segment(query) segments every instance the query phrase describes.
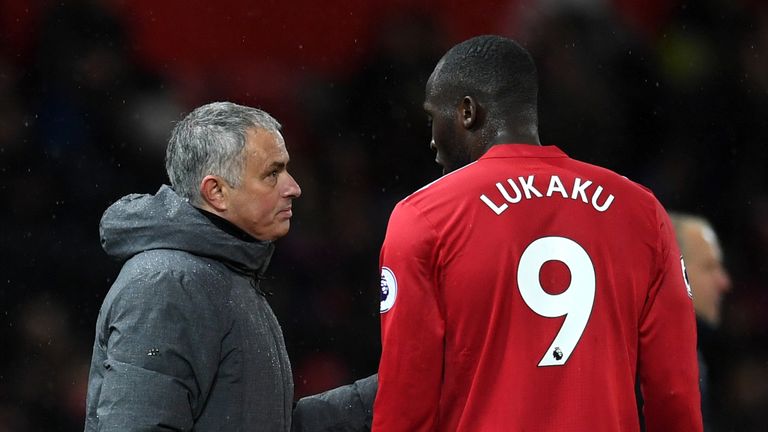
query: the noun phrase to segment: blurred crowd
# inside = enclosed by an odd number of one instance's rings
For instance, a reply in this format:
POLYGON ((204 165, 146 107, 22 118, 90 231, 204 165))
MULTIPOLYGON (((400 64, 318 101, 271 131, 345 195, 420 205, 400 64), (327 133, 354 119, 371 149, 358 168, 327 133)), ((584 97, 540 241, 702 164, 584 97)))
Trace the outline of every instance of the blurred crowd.
MULTIPOLYGON (((466 2, 465 8, 488 7, 486 25, 473 20, 466 28, 448 27, 434 12, 437 2, 402 2, 368 28, 368 35, 339 70, 291 69, 273 62, 266 70, 274 75, 238 86, 223 76, 178 74, 175 69, 137 55, 135 30, 120 1, 77 0, 62 2, 30 1, 26 6, 8 0, 0 2, 0 189, 4 198, 0 221, 0 431, 82 431, 87 372, 98 308, 120 267, 100 250, 97 222, 108 205, 127 193, 154 193, 166 180, 163 162, 165 143, 173 123, 200 103, 226 99, 268 110, 283 123, 293 174, 304 190, 296 204, 291 234, 279 241, 266 286, 284 331, 293 366, 297 396, 318 392, 375 372, 379 354, 377 257, 389 214, 397 201, 440 175, 428 145, 430 132, 421 106, 425 81, 443 51, 464 36, 494 32, 518 39, 533 53, 541 75, 540 112, 542 143, 556 145, 575 158, 608 167, 652 189, 668 209, 705 215, 719 232, 733 287, 724 300, 722 321, 705 353, 712 380, 709 391, 714 398, 712 431, 763 431, 768 420, 768 143, 768 8, 755 1, 704 0, 663 2, 652 21, 642 14, 644 1, 550 0, 466 2), (24 39, 10 31, 18 13, 34 16, 24 39)), ((256 57, 269 40, 255 41, 242 56, 256 57)), ((231 6, 255 7, 248 1, 226 1, 231 6)))

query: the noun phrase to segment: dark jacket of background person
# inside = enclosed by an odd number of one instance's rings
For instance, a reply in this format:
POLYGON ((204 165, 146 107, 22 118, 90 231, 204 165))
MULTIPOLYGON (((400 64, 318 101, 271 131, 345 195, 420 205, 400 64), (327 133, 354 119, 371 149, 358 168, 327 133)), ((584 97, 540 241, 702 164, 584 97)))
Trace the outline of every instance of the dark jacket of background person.
MULTIPOLYGON (((97 322, 87 401, 86 431, 107 430, 124 431, 143 430, 250 431, 288 431, 291 426, 293 387, 291 369, 280 326, 258 284, 274 251, 273 243, 247 239, 214 216, 208 217, 181 198, 170 187, 162 186, 156 195, 129 195, 112 205, 101 220, 101 239, 104 250, 112 257, 126 262, 106 298, 97 322), (144 327, 140 337, 129 329, 144 327)), ((297 406, 297 430, 307 431, 334 430, 362 430, 370 426, 371 408, 375 389, 375 376, 315 397, 304 398, 297 406)))

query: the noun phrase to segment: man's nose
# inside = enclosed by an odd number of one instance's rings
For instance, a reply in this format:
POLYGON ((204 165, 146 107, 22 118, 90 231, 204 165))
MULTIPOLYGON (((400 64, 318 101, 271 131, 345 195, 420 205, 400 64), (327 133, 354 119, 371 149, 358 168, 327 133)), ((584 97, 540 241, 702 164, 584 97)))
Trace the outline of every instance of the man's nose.
POLYGON ((288 183, 283 196, 289 198, 298 198, 302 193, 301 189, 299 185, 293 177, 287 172, 288 178, 288 183))
POLYGON ((732 286, 732 282, 729 273, 723 268, 718 269, 718 275, 719 281, 718 279, 719 288, 721 292, 727 292, 731 290, 732 286))

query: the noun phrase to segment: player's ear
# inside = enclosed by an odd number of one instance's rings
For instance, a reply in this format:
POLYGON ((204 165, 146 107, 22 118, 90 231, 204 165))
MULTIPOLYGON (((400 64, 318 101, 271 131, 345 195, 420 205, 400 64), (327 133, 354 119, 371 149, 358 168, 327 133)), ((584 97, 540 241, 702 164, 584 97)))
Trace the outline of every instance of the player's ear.
POLYGON ((459 109, 460 111, 461 120, 462 124, 465 129, 471 129, 475 124, 477 120, 477 105, 475 100, 470 96, 464 96, 461 101, 459 109))
POLYGON ((214 175, 208 175, 203 178, 200 187, 200 193, 202 198, 205 203, 217 211, 226 211, 228 206, 227 199, 228 185, 222 178, 214 175))

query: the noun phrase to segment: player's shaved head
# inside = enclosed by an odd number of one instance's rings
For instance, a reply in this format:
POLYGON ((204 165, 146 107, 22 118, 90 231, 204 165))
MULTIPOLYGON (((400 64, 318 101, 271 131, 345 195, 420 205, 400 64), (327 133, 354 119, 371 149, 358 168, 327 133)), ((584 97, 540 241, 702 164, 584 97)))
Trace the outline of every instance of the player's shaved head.
MULTIPOLYGON (((517 43, 507 38, 491 35, 486 35, 473 38, 456 45, 447 52, 436 67, 431 77, 431 89, 436 99, 448 106, 455 106, 461 97, 469 95, 488 107, 488 119, 493 123, 537 123, 537 97, 538 89, 536 67, 529 53, 517 43)), ((488 126, 499 128, 501 124, 493 124, 488 126)))
POLYGON ((447 52, 436 66, 427 83, 424 109, 432 120, 432 134, 431 147, 436 150, 436 162, 444 167, 444 173, 450 172, 478 159, 494 144, 512 143, 539 145, 537 118, 537 97, 538 87, 535 65, 529 53, 514 41, 498 36, 479 36, 456 45, 447 52))

